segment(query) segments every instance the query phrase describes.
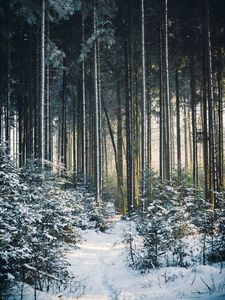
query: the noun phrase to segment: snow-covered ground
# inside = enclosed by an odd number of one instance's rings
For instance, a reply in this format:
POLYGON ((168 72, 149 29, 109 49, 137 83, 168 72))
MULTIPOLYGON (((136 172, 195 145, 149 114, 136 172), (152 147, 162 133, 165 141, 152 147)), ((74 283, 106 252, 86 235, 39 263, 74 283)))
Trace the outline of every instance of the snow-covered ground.
MULTIPOLYGON (((70 300, 74 299, 91 300, 139 300, 164 299, 168 300, 181 299, 225 299, 225 269, 221 271, 219 266, 197 266, 191 269, 179 268, 164 268, 153 270, 149 273, 143 275, 128 266, 126 246, 123 241, 125 232, 130 231, 130 225, 129 221, 120 220, 118 215, 114 220, 114 226, 110 229, 103 233, 99 231, 91 230, 84 231, 84 242, 80 244, 78 249, 71 250, 65 255, 70 264, 69 270, 70 274, 76 278, 76 286, 71 285, 63 292, 57 295, 53 296, 42 293, 37 294, 37 300, 52 299, 63 299, 70 300)), ((31 293, 27 290, 23 298, 25 300, 30 300, 34 299, 31 293)))
POLYGON ((153 299, 204 299, 225 299, 225 270, 220 275, 220 269, 215 267, 207 266, 199 266, 193 269, 175 268, 163 268, 159 270, 153 270, 150 274, 142 275, 137 271, 132 270, 128 265, 126 258, 127 254, 123 240, 125 232, 130 231, 130 225, 128 221, 122 221, 117 217, 114 227, 105 233, 97 232, 93 230, 86 231, 85 242, 79 246, 79 249, 68 253, 68 259, 71 265, 70 272, 74 272, 74 275, 78 277, 85 286, 84 294, 80 299, 87 300, 107 300, 138 300, 144 299, 148 300, 153 299))

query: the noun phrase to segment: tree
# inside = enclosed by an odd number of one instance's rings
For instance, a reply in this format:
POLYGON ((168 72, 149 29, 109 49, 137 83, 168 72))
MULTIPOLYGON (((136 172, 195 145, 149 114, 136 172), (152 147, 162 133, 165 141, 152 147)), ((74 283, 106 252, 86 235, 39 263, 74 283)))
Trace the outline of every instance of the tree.
POLYGON ((146 192, 146 187, 145 174, 147 170, 147 114, 146 93, 146 81, 145 60, 145 15, 144 4, 144 0, 141 0, 141 21, 142 25, 141 29, 142 35, 142 196, 144 199, 146 192))
MULTIPOLYGON (((99 92, 98 69, 98 61, 97 44, 97 40, 95 40, 94 43, 94 83, 95 105, 95 173, 96 195, 96 201, 99 205, 101 201, 101 159, 100 154, 101 156, 100 143, 100 129, 99 118, 100 114, 99 110, 100 98, 99 92)), ((96 9, 96 1, 94 0, 93 15, 93 28, 95 35, 97 31, 96 9)))
POLYGON ((45 152, 45 103, 45 11, 46 9, 45 0, 42 0, 42 5, 41 24, 41 57, 40 61, 41 65, 40 70, 41 68, 40 88, 40 97, 41 105, 40 103, 41 110, 40 114, 41 122, 41 135, 40 144, 39 146, 41 150, 41 154, 42 168, 44 168, 45 152))

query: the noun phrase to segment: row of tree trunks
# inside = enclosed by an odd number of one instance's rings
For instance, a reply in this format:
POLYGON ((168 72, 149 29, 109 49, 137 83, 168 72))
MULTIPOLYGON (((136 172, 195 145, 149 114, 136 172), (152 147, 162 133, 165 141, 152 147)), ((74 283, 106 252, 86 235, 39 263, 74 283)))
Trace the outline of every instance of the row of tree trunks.
POLYGON ((109 67, 104 56, 106 50, 98 35, 102 26, 98 22, 99 0, 94 0, 88 16, 91 26, 85 24, 85 15, 80 14, 80 41, 83 45, 89 34, 93 34, 93 46, 89 56, 81 62, 79 73, 75 80, 71 85, 70 71, 70 56, 65 55, 63 65, 59 67, 57 75, 60 80, 60 99, 55 100, 51 93, 54 80, 51 67, 47 59, 50 33, 46 0, 41 0, 42 12, 39 25, 36 32, 29 32, 29 49, 28 57, 21 53, 25 63, 17 81, 21 84, 21 93, 18 93, 18 108, 14 109, 13 88, 13 70, 12 65, 14 54, 13 43, 9 37, 5 46, 5 54, 4 96, 1 100, 0 121, 0 136, 10 145, 11 141, 14 145, 17 136, 16 146, 12 153, 18 152, 19 166, 23 166, 31 158, 39 158, 44 169, 47 162, 57 163, 59 174, 67 176, 73 168, 75 184, 80 179, 84 185, 93 180, 96 191, 96 203, 101 204, 103 188, 103 179, 108 176, 108 139, 111 139, 117 175, 117 186, 119 197, 124 200, 127 186, 127 208, 129 213, 140 206, 139 199, 145 199, 147 191, 146 174, 152 169, 151 120, 155 107, 159 113, 159 170, 161 179, 169 182, 173 171, 177 169, 178 175, 181 174, 183 160, 187 171, 192 171, 193 182, 196 186, 201 183, 201 167, 204 166, 204 177, 205 193, 214 208, 218 205, 217 193, 222 190, 224 178, 223 119, 223 64, 224 49, 212 47, 209 1, 204 6, 204 18, 201 25, 202 39, 199 51, 190 50, 185 57, 174 62, 175 88, 170 83, 169 65, 174 61, 170 58, 170 20, 168 8, 168 0, 164 0, 160 13, 159 31, 156 35, 159 56, 156 62, 151 51, 151 40, 147 45, 145 40, 148 35, 145 9, 149 8, 146 0, 141 0, 137 3, 128 0, 124 3, 125 11, 125 36, 123 53, 124 65, 121 74, 115 66, 111 69, 116 72, 112 77, 118 77, 112 93, 116 100, 117 131, 115 136, 113 113, 108 106, 104 85, 104 79, 101 73, 109 67), (139 5, 139 32, 135 30, 134 14, 137 5, 139 5), (190 83, 184 94, 182 87, 182 76, 187 77, 190 83), (154 73, 159 75, 158 84, 150 82, 154 73), (176 141, 174 131, 175 110, 176 112, 176 141), (54 107, 51 97, 55 102, 60 108, 54 107), (71 98, 71 86, 75 90, 71 98), (183 74, 183 69, 188 70, 187 74, 183 74), (135 35, 140 33, 139 40, 135 35), (154 60, 154 68, 150 60, 154 60), (184 156, 181 150, 184 146, 184 156), (202 70, 198 72, 199 65, 202 70), (70 113, 71 106, 74 111, 70 113), (32 56, 36 53, 35 60, 32 56), (182 124, 184 129, 182 134, 182 124))

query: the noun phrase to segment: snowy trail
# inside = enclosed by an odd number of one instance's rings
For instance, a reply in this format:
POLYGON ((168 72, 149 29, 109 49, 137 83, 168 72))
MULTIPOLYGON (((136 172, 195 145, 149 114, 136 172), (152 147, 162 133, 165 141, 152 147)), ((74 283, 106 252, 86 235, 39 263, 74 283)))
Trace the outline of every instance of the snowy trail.
MULTIPOLYGON (((211 266, 199 266, 192 269, 186 269, 177 267, 165 268, 153 270, 148 274, 142 275, 137 271, 132 270, 126 262, 126 257, 127 253, 125 249, 124 237, 124 233, 131 230, 129 221, 121 221, 119 216, 115 216, 115 225, 105 233, 88 230, 85 233, 85 242, 79 245, 79 249, 76 249, 68 253, 67 257, 70 264, 69 270, 85 287, 84 293, 78 298, 84 300, 152 300, 163 299, 167 300, 184 299, 225 299, 225 289, 219 290, 219 286, 224 285, 224 274, 220 274, 218 268, 211 266), (211 287, 212 285, 212 278, 215 280, 218 290, 211 294, 202 279, 211 287)), ((77 299, 70 296, 64 299, 77 299)))
POLYGON ((82 299, 89 300, 96 299, 100 300, 133 299, 141 299, 140 295, 136 298, 135 294, 127 291, 131 282, 132 286, 138 279, 132 272, 125 263, 125 245, 122 241, 124 232, 128 230, 129 222, 121 221, 118 215, 115 220, 115 226, 105 233, 88 230, 85 237, 86 241, 78 246, 80 248, 68 253, 68 260, 71 265, 69 269, 72 274, 85 285, 85 294, 79 298, 82 299))
MULTIPOLYGON (((126 259, 127 253, 126 247, 124 241, 124 232, 129 232, 135 229, 130 227, 130 222, 121 220, 117 215, 114 220, 114 226, 104 233, 93 230, 87 230, 83 232, 84 236, 84 242, 80 244, 78 249, 71 250, 66 253, 66 258, 70 265, 68 269, 71 276, 76 277, 68 285, 65 290, 55 294, 37 291, 37 300, 73 300, 77 299, 86 300, 170 300, 183 299, 187 300, 192 299, 217 300, 225 299, 225 269, 221 272, 219 265, 211 266, 194 266, 187 269, 178 267, 171 267, 152 270, 148 273, 143 275, 129 267, 126 259)), ((25 284, 23 288, 23 296, 21 299, 21 289, 16 294, 16 289, 13 297, 6 300, 30 300, 34 299, 34 289, 25 284)))

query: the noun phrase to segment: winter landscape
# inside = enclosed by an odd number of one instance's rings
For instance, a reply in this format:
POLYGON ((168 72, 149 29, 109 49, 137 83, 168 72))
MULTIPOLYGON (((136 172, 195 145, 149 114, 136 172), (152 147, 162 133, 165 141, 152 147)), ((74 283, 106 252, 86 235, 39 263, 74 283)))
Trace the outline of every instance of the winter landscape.
POLYGON ((74 299, 93 300, 126 300, 225 299, 225 130, 224 126, 225 92, 225 1, 215 0, 0 0, 0 300, 70 300, 74 299))

